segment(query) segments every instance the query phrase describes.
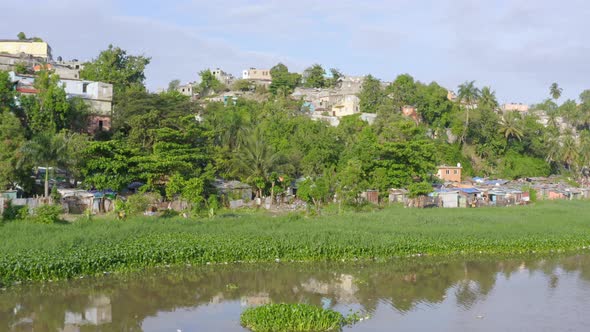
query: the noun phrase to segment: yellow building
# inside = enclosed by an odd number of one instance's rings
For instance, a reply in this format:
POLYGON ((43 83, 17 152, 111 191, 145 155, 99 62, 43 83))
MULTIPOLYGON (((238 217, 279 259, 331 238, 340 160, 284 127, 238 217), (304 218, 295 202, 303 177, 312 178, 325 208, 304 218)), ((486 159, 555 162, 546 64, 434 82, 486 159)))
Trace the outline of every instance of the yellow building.
POLYGON ((26 40, 0 40, 0 54, 4 53, 7 54, 17 55, 24 54, 29 55, 34 57, 43 58, 47 60, 52 60, 51 47, 47 43, 42 41, 26 40))

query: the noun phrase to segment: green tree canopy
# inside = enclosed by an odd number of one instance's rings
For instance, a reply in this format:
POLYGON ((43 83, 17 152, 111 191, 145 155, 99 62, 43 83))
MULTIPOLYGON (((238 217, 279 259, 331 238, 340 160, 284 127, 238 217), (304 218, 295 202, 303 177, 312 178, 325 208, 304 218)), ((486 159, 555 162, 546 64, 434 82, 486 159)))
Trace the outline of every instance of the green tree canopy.
POLYGON ((272 81, 269 87, 269 91, 274 95, 286 96, 292 93, 292 92, 299 84, 301 80, 301 75, 296 73, 290 73, 287 66, 281 63, 280 63, 271 68, 270 72, 272 79, 272 81))
POLYGON ((199 74, 201 81, 198 86, 200 93, 204 96, 215 93, 219 93, 225 89, 225 85, 218 80, 209 69, 199 72, 199 74))
POLYGON ((319 64, 315 64, 304 70, 302 79, 304 83, 304 87, 309 88, 322 88, 326 86, 327 82, 325 77, 326 73, 322 66, 319 64))
POLYGON ((359 94, 360 104, 360 108, 361 112, 368 113, 376 113, 379 107, 383 102, 385 98, 385 94, 381 86, 381 82, 377 79, 371 75, 367 75, 364 79, 361 90, 359 94))
POLYGON ((87 80, 104 82, 113 84, 113 89, 115 96, 117 96, 128 90, 137 91, 144 91, 145 69, 151 60, 149 57, 141 56, 128 55, 127 51, 109 44, 109 48, 101 52, 97 58, 90 62, 86 63, 80 73, 80 77, 87 80))

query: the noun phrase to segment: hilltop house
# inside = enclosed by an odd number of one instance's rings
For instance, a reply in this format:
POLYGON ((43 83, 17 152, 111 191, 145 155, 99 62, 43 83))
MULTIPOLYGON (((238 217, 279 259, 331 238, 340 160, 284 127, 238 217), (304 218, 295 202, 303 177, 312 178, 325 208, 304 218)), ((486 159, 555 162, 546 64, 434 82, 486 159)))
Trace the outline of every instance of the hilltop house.
POLYGON ((259 69, 251 67, 251 68, 242 71, 242 79, 247 80, 259 85, 263 85, 268 86, 272 81, 271 73, 269 69, 259 69))
POLYGON ((233 75, 229 74, 222 70, 218 68, 211 70, 211 72, 218 81, 227 86, 229 86, 233 83, 235 79, 233 75))
POLYGON ((46 62, 50 62, 52 59, 52 50, 50 46, 46 42, 32 39, 22 40, 14 40, 0 40, 0 54, 21 55, 23 54, 38 58, 42 58, 46 62))

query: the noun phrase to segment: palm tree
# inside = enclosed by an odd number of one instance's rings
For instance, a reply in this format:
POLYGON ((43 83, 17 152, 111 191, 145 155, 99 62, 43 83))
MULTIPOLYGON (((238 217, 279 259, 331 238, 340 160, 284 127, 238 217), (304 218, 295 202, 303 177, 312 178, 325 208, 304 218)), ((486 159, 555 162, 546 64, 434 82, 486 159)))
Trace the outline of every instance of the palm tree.
POLYGON ((241 144, 236 156, 235 166, 239 173, 245 177, 247 182, 253 183, 257 189, 257 197, 262 197, 262 191, 270 179, 271 175, 279 165, 280 159, 280 154, 275 151, 265 140, 260 129, 256 128, 241 144))
POLYGON ((559 99, 562 93, 563 89, 559 87, 557 83, 555 82, 551 84, 550 89, 550 94, 553 99, 557 101, 557 99, 559 99))
POLYGON ((517 139, 520 141, 524 134, 522 128, 520 118, 516 114, 512 112, 507 112, 509 113, 504 114, 500 121, 500 126, 499 131, 504 135, 507 140, 512 137, 517 139))
POLYGON ((558 139, 554 137, 551 137, 547 139, 545 144, 546 156, 545 160, 550 163, 554 163, 559 161, 561 158, 561 147, 560 143, 558 139))
POLYGON ((20 166, 24 163, 32 163, 36 166, 45 166, 44 194, 45 198, 49 196, 49 168, 56 168, 61 163, 66 160, 66 152, 67 144, 63 135, 56 135, 50 132, 42 132, 23 145, 21 149, 22 156, 19 162, 20 166))
POLYGON ((586 130, 582 130, 580 134, 579 150, 580 154, 580 161, 583 166, 586 167, 590 165, 590 131, 586 130))
POLYGON ((498 107, 498 103, 495 95, 495 91, 491 90, 491 87, 487 86, 483 88, 482 87, 481 94, 478 104, 479 107, 485 107, 493 111, 497 110, 498 107))
POLYGON ((480 95, 480 91, 475 85, 475 81, 467 81, 458 87, 458 94, 457 98, 459 105, 465 105, 465 122, 464 129, 462 135, 461 140, 464 144, 465 137, 469 126, 469 122, 470 110, 474 108, 480 95))
POLYGON ((566 165, 566 169, 570 170, 573 165, 578 161, 579 155, 579 148, 577 145, 575 140, 572 135, 566 135, 561 144, 561 161, 566 165))

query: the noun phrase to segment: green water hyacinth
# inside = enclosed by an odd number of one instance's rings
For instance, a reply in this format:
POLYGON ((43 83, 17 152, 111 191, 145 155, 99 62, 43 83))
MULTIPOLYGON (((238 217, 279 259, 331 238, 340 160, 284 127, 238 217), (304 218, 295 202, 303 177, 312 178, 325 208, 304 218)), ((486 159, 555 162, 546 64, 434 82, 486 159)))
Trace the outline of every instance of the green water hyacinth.
POLYGON ((280 304, 269 304, 257 307, 246 309, 241 316, 241 325, 255 332, 307 332, 340 331, 343 326, 352 324, 357 321, 357 315, 353 314, 349 317, 344 316, 338 312, 306 304, 290 304, 282 303, 280 304))
POLYGON ((324 215, 320 217, 294 219, 287 216, 274 216, 261 213, 249 215, 244 213, 237 217, 217 217, 203 221, 199 219, 136 217, 123 221, 108 219, 83 220, 68 224, 41 224, 10 221, 0 223, 0 288, 19 282, 65 279, 158 266, 222 264, 231 263, 347 261, 366 260, 385 260, 426 256, 518 255, 522 254, 585 250, 590 247, 590 206, 587 201, 545 202, 534 206, 503 208, 457 209, 416 209, 392 208, 377 212, 324 215))

